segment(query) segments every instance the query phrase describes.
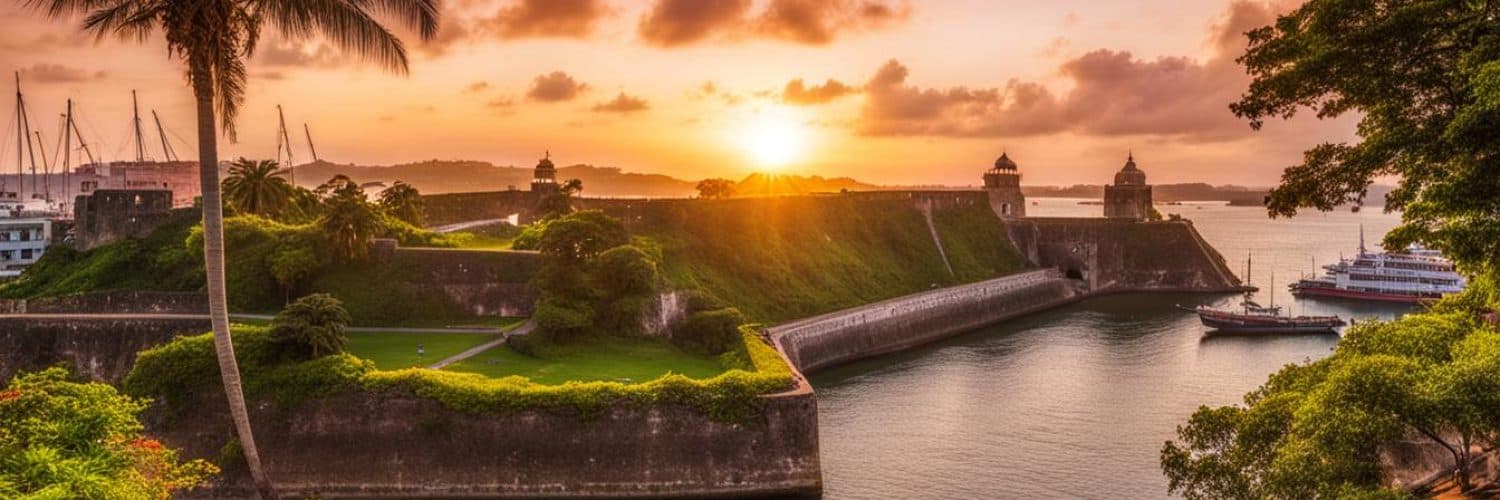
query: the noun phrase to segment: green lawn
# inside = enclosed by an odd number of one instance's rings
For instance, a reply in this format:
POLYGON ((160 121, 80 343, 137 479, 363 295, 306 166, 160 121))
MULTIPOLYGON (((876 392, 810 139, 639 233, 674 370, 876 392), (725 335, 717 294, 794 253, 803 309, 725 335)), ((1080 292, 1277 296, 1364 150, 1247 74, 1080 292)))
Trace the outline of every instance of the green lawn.
POLYGON ((687 353, 663 341, 642 339, 603 338, 567 346, 549 346, 537 357, 531 357, 501 346, 450 366, 448 370, 477 373, 493 377, 520 375, 542 384, 559 384, 570 381, 594 381, 647 382, 673 371, 694 378, 710 378, 724 371, 715 357, 687 353))
MULTIPOLYGON (((504 317, 486 316, 463 319, 433 319, 411 318, 400 321, 375 324, 362 324, 357 321, 351 326, 360 327, 430 329, 457 327, 470 327, 497 328, 503 330, 509 330, 523 323, 528 318, 522 317, 504 317)), ((271 321, 267 319, 237 317, 232 319, 233 323, 251 326, 269 326, 271 321)))
POLYGON ((461 352, 466 349, 494 339, 493 335, 456 333, 450 334, 420 333, 350 333, 347 351, 353 355, 373 361, 378 369, 389 370, 416 367, 424 367, 461 352), (417 344, 421 344, 425 354, 419 358, 417 354, 417 344))

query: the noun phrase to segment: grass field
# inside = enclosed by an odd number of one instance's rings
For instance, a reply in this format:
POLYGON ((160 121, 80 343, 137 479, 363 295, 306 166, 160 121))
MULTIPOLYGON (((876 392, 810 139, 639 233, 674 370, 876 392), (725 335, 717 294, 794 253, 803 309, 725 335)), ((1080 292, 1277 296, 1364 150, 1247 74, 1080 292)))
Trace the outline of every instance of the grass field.
POLYGON ((493 335, 456 333, 450 334, 426 333, 350 333, 347 351, 353 355, 373 361, 378 369, 387 370, 415 367, 424 367, 461 352, 466 349, 494 339, 493 335), (417 354, 418 343, 422 345, 425 353, 419 358, 417 354))
POLYGON ((694 378, 709 378, 724 371, 717 358, 686 353, 663 341, 643 339, 602 338, 575 345, 549 346, 537 357, 526 356, 502 345, 446 368, 453 371, 477 373, 493 377, 520 375, 542 384, 559 384, 570 381, 602 381, 643 382, 652 380, 670 372, 682 374, 694 378))

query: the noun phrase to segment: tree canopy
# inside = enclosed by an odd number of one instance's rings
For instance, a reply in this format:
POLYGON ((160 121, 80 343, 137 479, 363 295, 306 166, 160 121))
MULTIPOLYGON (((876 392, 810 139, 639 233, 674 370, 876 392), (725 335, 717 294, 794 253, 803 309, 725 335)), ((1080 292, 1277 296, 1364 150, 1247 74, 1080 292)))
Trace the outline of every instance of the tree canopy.
POLYGON ((1269 119, 1289 117, 1307 108, 1323 119, 1353 113, 1360 117, 1357 143, 1324 143, 1306 152, 1302 163, 1286 169, 1281 184, 1270 193, 1266 202, 1271 215, 1291 216, 1304 207, 1327 210, 1362 199, 1375 179, 1393 175, 1400 184, 1385 200, 1387 210, 1401 210, 1404 224, 1386 237, 1388 246, 1423 241, 1472 269, 1491 268, 1500 254, 1500 153, 1500 69, 1500 4, 1491 0, 1313 0, 1278 18, 1274 24, 1250 31, 1248 51, 1239 59, 1254 78, 1249 90, 1231 109, 1258 129, 1269 119))
POLYGON ((270 332, 273 338, 280 342, 297 346, 306 350, 312 358, 341 352, 347 343, 347 326, 352 320, 340 301, 329 294, 315 293, 300 298, 278 313, 272 322, 270 332))
POLYGON ((103 383, 78 383, 68 381, 68 373, 59 367, 18 376, 0 390, 0 497, 33 499, 56 498, 97 499, 133 498, 164 499, 199 484, 218 471, 214 466, 201 460, 181 461, 176 452, 143 435, 138 415, 146 408, 145 402, 118 393, 116 389, 103 383))

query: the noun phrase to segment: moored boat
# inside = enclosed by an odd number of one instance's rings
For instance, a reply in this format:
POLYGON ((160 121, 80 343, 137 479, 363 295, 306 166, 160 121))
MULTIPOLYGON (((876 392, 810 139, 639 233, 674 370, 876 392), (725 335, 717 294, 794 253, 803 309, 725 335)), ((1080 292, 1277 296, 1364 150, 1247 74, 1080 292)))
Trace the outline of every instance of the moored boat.
MULTIPOLYGON (((1252 300, 1252 292, 1246 291, 1240 310, 1217 309, 1207 306, 1199 306, 1195 308, 1182 308, 1195 312, 1203 324, 1211 329, 1209 333, 1230 334, 1286 334, 1309 333, 1335 333, 1337 328, 1345 326, 1346 322, 1338 316, 1291 316, 1282 314, 1282 307, 1274 305, 1274 295, 1270 306, 1263 306, 1252 300)), ((1248 279, 1250 263, 1247 258, 1246 275, 1248 279)))
POLYGON ((1463 291, 1467 284, 1466 279, 1456 272, 1453 264, 1436 251, 1413 245, 1402 252, 1370 252, 1365 249, 1362 227, 1359 254, 1352 258, 1341 259, 1337 264, 1322 266, 1326 273, 1320 277, 1301 280, 1288 286, 1295 297, 1323 297, 1370 301, 1405 303, 1418 303, 1440 299, 1444 296, 1463 291))

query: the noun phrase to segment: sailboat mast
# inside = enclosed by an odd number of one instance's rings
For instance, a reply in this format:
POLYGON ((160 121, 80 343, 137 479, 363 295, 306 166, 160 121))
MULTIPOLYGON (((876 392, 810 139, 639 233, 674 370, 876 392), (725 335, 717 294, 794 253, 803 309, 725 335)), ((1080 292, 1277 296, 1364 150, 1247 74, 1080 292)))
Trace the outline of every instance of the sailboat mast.
POLYGON ((167 161, 176 161, 175 151, 173 151, 165 135, 163 127, 156 110, 152 109, 151 112, 157 128, 163 151, 164 156, 167 161))
MULTIPOLYGON (((50 189, 49 182, 50 164, 45 149, 42 156, 43 164, 43 174, 41 186, 44 194, 43 199, 50 202, 50 189)), ((33 132, 38 145, 43 148, 45 144, 39 130, 33 132)), ((33 189, 35 190, 38 185, 35 169, 32 172, 33 189)))
MULTIPOLYGON (((281 106, 277 105, 280 133, 280 142, 285 144, 287 159, 286 167, 289 174, 289 182, 295 187, 293 152, 285 122, 283 110, 281 106)), ((278 159, 280 154, 278 151, 278 159)))
POLYGON ((68 102, 69 107, 70 123, 74 133, 79 142, 79 147, 84 151, 89 163, 97 163, 97 161, 92 155, 92 153, 89 147, 77 126, 76 120, 72 119, 72 102, 70 98, 68 102))
POLYGON ((315 146, 311 137, 309 129, 307 123, 304 123, 304 128, 305 136, 308 142, 309 148, 314 161, 315 162, 320 161, 316 151, 315 146))
POLYGON ((64 117, 63 144, 63 161, 60 167, 63 173, 64 184, 63 187, 63 206, 69 206, 73 201, 70 197, 71 147, 72 129, 73 125, 72 118, 72 102, 70 98, 67 101, 65 119, 64 117))
POLYGON ((145 162, 144 151, 143 136, 141 128, 141 121, 138 108, 138 101, 136 91, 132 89, 133 118, 133 122, 136 152, 136 162, 145 162))
MULTIPOLYGON (((23 96, 20 89, 19 73, 17 73, 17 97, 18 115, 19 123, 21 128, 19 136, 25 138, 25 146, 29 159, 30 167, 34 183, 36 168, 36 155, 29 131, 31 131, 28 114, 27 114, 23 96)), ((24 200, 25 185, 24 170, 18 164, 18 181, 20 185, 17 194, 20 199, 24 200)))

